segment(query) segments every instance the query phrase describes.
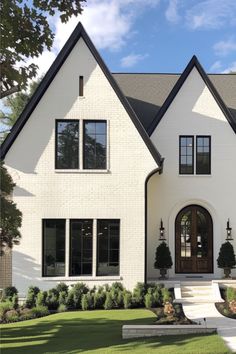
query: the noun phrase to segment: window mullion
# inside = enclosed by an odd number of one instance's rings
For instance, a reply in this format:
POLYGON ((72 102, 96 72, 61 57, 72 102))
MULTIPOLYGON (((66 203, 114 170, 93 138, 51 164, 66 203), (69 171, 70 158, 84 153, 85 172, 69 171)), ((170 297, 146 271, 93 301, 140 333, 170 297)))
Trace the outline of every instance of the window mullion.
POLYGON ((79 120, 79 169, 83 170, 83 120, 81 120, 83 119, 79 120))
POLYGON ((69 219, 66 219, 65 242, 65 276, 68 277, 69 277, 70 259, 70 226, 69 219))
POLYGON ((97 240, 98 242, 97 235, 97 221, 95 218, 93 221, 92 244, 93 243, 92 260, 92 276, 94 276, 95 277, 97 273, 97 262, 98 264, 97 255, 97 240))

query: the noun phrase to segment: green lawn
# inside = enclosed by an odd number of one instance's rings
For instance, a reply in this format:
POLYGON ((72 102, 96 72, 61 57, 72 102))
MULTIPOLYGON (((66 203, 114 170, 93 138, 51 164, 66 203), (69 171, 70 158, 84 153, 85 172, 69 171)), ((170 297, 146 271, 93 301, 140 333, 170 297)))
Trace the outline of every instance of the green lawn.
POLYGON ((155 319, 154 315, 149 311, 144 309, 122 310, 81 312, 83 311, 62 313, 48 316, 40 319, 32 320, 5 325, 0 325, 1 333, 1 354, 47 354, 52 353, 56 354, 97 353, 122 353, 126 352, 147 354, 151 353, 166 354, 180 354, 203 353, 216 354, 231 353, 226 348, 220 338, 216 335, 158 337, 154 338, 135 340, 122 340, 121 335, 121 329, 123 324, 151 324, 155 319))

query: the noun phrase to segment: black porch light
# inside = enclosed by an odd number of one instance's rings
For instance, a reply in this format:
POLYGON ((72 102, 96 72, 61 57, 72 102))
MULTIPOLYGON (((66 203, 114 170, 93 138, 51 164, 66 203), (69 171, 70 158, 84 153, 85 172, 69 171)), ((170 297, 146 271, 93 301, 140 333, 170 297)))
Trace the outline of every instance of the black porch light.
POLYGON ((227 234, 226 241, 228 241, 233 240, 232 235, 232 229, 230 226, 229 218, 227 222, 227 227, 226 228, 227 234))
POLYGON ((166 240, 165 237, 165 228, 164 228, 162 219, 161 218, 160 225, 159 232, 160 230, 159 239, 161 241, 165 241, 166 240))

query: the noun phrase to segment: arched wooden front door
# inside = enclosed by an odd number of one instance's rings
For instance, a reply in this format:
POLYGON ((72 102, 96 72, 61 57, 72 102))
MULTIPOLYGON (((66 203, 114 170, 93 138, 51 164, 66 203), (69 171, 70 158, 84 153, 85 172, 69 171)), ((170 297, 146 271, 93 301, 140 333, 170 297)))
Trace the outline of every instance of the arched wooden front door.
POLYGON ((190 205, 181 210, 176 217, 175 228, 175 242, 176 270, 175 268, 176 273, 213 273, 213 228, 211 216, 207 210, 200 206, 194 205, 190 205))

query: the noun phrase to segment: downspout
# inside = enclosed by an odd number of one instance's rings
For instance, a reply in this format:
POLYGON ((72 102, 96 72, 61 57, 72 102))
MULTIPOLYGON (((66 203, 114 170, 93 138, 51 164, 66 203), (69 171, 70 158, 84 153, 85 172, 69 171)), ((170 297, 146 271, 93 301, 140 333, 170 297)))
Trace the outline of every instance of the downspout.
POLYGON ((147 175, 145 182, 145 238, 144 257, 144 282, 146 285, 147 281, 147 225, 148 227, 147 223, 148 209, 147 211, 148 203, 148 182, 151 177, 155 174, 157 173, 162 174, 163 170, 164 158, 162 158, 160 166, 152 171, 152 172, 147 175))

